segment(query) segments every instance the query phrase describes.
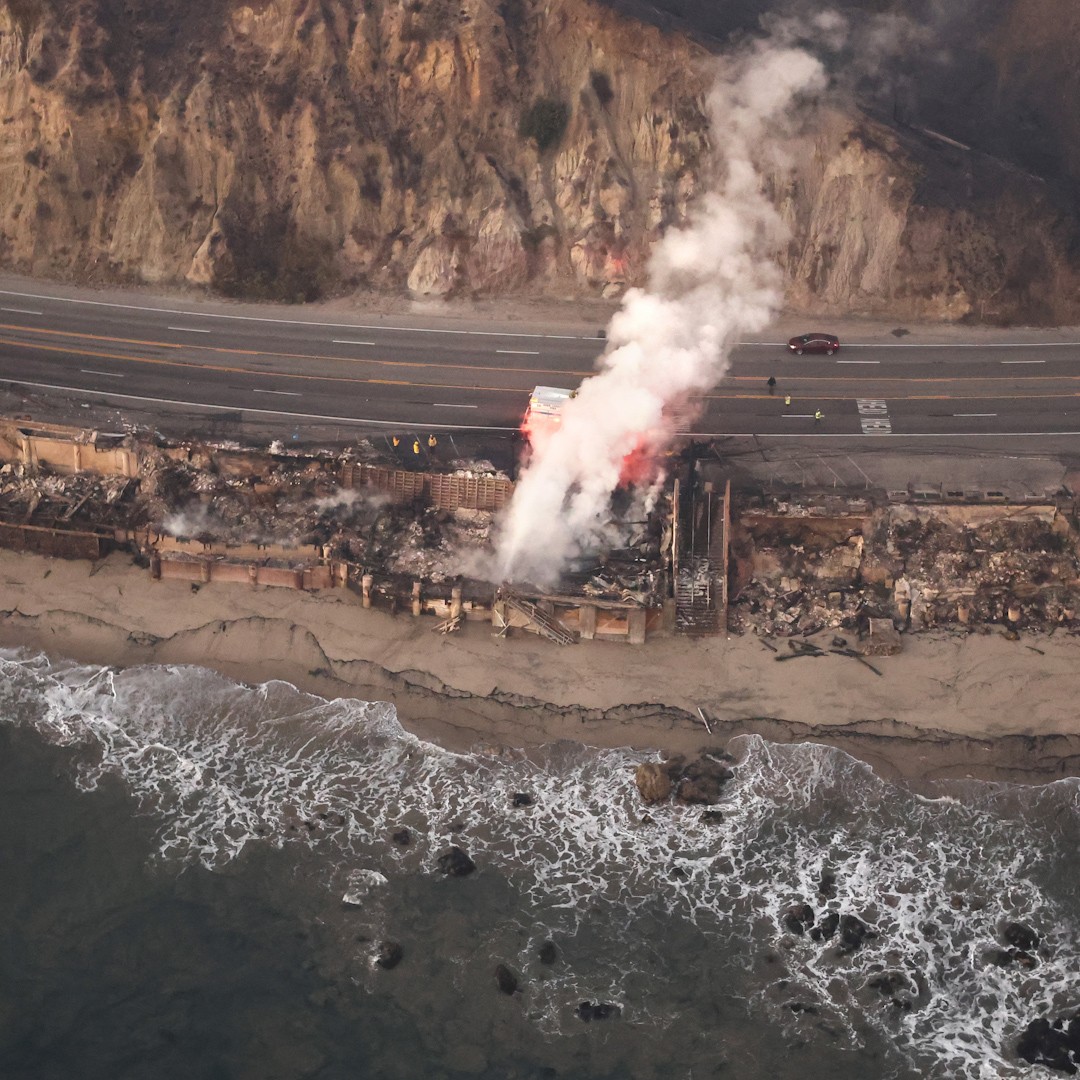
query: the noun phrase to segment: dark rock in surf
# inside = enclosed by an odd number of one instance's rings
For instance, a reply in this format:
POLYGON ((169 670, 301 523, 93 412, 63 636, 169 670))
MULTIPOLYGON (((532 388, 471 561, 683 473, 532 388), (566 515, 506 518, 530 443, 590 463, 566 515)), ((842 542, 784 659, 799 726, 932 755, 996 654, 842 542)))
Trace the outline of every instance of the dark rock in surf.
POLYGON ((720 801, 724 785, 733 778, 734 772, 724 763, 704 756, 684 766, 676 790, 676 798, 683 803, 713 805, 720 801))
POLYGON ((724 816, 722 812, 714 809, 710 809, 702 812, 700 819, 703 824, 721 824, 724 820, 724 816))
POLYGON ((586 1023, 596 1020, 602 1020, 619 1017, 621 1013, 621 1007, 612 1003, 595 1003, 586 1001, 581 1003, 576 1010, 578 1017, 586 1023))
POLYGON ((392 839, 395 844, 402 847, 410 846, 412 839, 410 831, 406 828, 402 828, 392 833, 392 839))
POLYGON ((1011 951, 997 948, 993 948, 987 950, 984 954, 984 960, 989 964, 1000 967, 1009 967, 1014 963, 1015 959, 1011 951))
POLYGON ((842 954, 849 954, 859 949, 866 939, 875 936, 868 926, 855 916, 851 915, 844 915, 840 917, 838 926, 840 941, 838 951, 842 954))
POLYGON ((1002 936, 1006 943, 1026 952, 1032 952, 1038 948, 1040 941, 1038 933, 1032 928, 1021 922, 1009 922, 1003 927, 1002 936))
POLYGON ((731 756, 719 751, 702 753, 697 759, 688 762, 683 755, 674 755, 663 762, 646 762, 637 767, 635 781, 643 800, 650 804, 666 802, 674 793, 675 800, 688 804, 713 805, 720 801, 723 787, 735 774, 727 763, 731 756))
POLYGON ((528 807, 534 805, 534 799, 529 793, 517 792, 512 797, 512 807, 517 808, 528 807))
POLYGON ((818 891, 821 896, 826 899, 830 899, 835 898, 837 892, 836 885, 836 877, 834 873, 830 871, 823 871, 820 876, 818 884, 818 891))
POLYGON ((812 939, 816 941, 830 940, 836 932, 840 921, 840 917, 838 913, 834 911, 829 911, 823 916, 818 924, 810 929, 809 933, 812 939))
POLYGON ((516 993, 519 988, 519 980, 517 976, 508 966, 500 963, 495 969, 494 975, 497 986, 500 992, 508 996, 516 993))
POLYGON ((447 876, 462 877, 467 876, 474 872, 476 868, 474 863, 468 855, 459 847, 454 845, 438 857, 438 869, 447 876))
POLYGON ((376 964, 386 971, 394 968, 403 960, 403 949, 399 942, 392 941, 384 941, 379 943, 375 959, 376 964))
POLYGON ((1063 1019, 1059 1019, 1052 1025, 1048 1019, 1040 1018, 1031 1022, 1024 1031, 1017 1042, 1016 1051, 1021 1058, 1031 1064, 1043 1065, 1070 1075, 1078 1075, 1077 1063, 1080 1059, 1080 1014, 1076 1014, 1069 1021, 1067 1027, 1063 1019))
POLYGON ((812 908, 807 903, 796 903, 785 909, 781 914, 781 920, 788 931, 796 935, 801 936, 814 924, 815 914, 812 908))
POLYGON ((635 775, 635 783, 644 802, 651 805, 666 801, 670 797, 672 789, 672 781, 664 765, 653 762, 648 762, 638 765, 635 775))
POLYGON ((556 962, 558 954, 556 945, 551 941, 545 941, 540 947, 538 953, 538 957, 541 963, 548 966, 552 965, 556 962))
POLYGON ((915 1007, 919 999, 921 990, 925 988, 925 980, 916 972, 914 979, 904 971, 884 971, 869 979, 866 986, 887 998, 892 1006, 903 1011, 909 1011, 915 1007))

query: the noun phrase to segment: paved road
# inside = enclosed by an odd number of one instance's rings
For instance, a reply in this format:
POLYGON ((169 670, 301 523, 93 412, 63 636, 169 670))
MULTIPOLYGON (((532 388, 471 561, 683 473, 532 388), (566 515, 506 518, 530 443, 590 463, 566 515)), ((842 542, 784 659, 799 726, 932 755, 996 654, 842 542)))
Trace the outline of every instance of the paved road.
MULTIPOLYGON (((423 317, 333 318, 308 312, 145 298, 141 293, 103 295, 21 280, 0 280, 0 379, 41 400, 50 395, 73 395, 123 411, 182 410, 190 414, 255 417, 296 427, 330 423, 365 430, 470 430, 495 433, 515 430, 532 387, 537 384, 572 386, 588 375, 604 345, 594 327, 501 325, 423 317)), ((974 333, 967 339, 954 329, 901 336, 864 327, 834 357, 788 355, 780 332, 735 348, 729 373, 708 396, 693 433, 774 439, 961 440, 1001 445, 1009 440, 1051 440, 1080 435, 1080 341, 1062 340, 1062 333, 974 333), (765 386, 769 374, 778 379, 774 395, 765 386)))

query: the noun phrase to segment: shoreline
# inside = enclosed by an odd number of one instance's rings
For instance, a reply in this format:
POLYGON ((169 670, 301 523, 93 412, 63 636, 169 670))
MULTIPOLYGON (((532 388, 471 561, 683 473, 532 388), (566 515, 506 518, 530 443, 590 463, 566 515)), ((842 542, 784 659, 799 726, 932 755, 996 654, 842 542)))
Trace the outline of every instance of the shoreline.
POLYGON ((1041 784, 1080 773, 1080 738, 1073 703, 1080 695, 1080 638, 1061 634, 1025 635, 1017 642, 997 633, 905 635, 902 654, 875 659, 881 678, 851 659, 832 655, 780 663, 756 636, 702 639, 660 638, 642 647, 596 642, 561 648, 525 635, 493 640, 486 625, 468 623, 452 637, 433 633, 434 620, 365 610, 352 595, 335 590, 319 593, 213 584, 194 590, 187 582, 155 581, 120 553, 91 564, 0 550, 0 646, 120 668, 145 664, 196 664, 248 685, 279 679, 322 697, 390 701, 406 731, 455 752, 508 747, 527 750, 565 738, 593 746, 692 754, 751 733, 779 743, 816 742, 833 746, 868 764, 881 776, 919 787, 941 780, 969 779, 1041 784), (710 716, 710 735, 697 715, 699 706, 710 716))

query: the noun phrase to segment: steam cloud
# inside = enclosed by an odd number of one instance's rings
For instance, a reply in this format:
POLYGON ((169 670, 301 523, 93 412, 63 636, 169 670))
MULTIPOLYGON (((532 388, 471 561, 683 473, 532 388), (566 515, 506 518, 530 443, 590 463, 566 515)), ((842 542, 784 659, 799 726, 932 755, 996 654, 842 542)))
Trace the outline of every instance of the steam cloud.
POLYGON ((759 167, 805 102, 825 89, 826 77, 821 63, 806 51, 782 42, 759 41, 724 61, 707 103, 714 142, 724 159, 720 184, 702 198, 688 227, 670 230, 653 252, 647 289, 630 289, 608 329, 608 348, 598 362, 599 373, 583 383, 577 396, 563 407, 561 427, 537 451, 518 485, 496 539, 496 571, 503 580, 525 580, 541 585, 552 585, 572 558, 599 545, 626 455, 643 447, 655 453, 671 441, 678 418, 724 375, 731 345, 741 334, 759 332, 770 324, 783 299, 783 282, 775 257, 787 236, 787 228, 762 189, 759 167))

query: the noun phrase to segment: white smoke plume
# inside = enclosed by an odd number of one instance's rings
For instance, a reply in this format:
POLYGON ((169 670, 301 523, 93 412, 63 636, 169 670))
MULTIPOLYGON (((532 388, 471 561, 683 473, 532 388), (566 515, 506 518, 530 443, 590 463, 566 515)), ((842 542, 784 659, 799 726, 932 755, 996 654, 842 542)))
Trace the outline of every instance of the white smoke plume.
POLYGON ((652 254, 647 288, 630 290, 608 328, 608 348, 598 362, 599 373, 583 383, 577 396, 564 405, 560 427, 538 450, 520 480, 496 540, 496 574, 503 579, 553 585, 570 559, 599 546, 626 456, 643 445, 656 452, 672 439, 677 412, 691 408, 726 371, 728 351, 738 336, 768 327, 783 300, 783 282, 775 257, 787 237, 787 228, 763 191, 759 166, 789 128, 800 106, 826 89, 826 75, 820 62, 803 49, 761 40, 724 61, 707 103, 714 143, 723 162, 717 186, 702 198, 689 225, 668 232, 652 254))

